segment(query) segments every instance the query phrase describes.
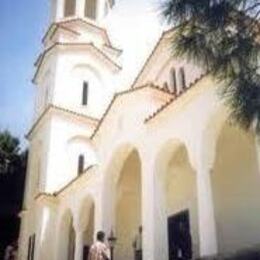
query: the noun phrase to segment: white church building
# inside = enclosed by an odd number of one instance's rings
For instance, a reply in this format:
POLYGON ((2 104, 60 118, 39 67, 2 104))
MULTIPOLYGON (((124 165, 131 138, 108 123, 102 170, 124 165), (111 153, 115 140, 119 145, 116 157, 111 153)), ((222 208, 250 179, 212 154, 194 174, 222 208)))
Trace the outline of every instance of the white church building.
POLYGON ((112 230, 117 239, 114 250, 114 260, 134 260, 133 241, 140 225, 143 229, 142 246, 144 260, 173 260, 178 250, 181 228, 185 227, 185 233, 190 239, 190 250, 194 259, 206 256, 235 252, 260 245, 260 145, 253 133, 245 132, 229 123, 229 110, 218 96, 219 83, 215 82, 208 73, 195 66, 189 61, 176 59, 172 55, 171 39, 174 35, 174 29, 164 29, 156 12, 158 5, 141 0, 51 0, 51 19, 49 28, 43 38, 43 50, 35 64, 36 70, 33 80, 36 89, 34 122, 27 136, 30 144, 24 206, 21 215, 21 228, 19 242, 19 260, 86 260, 89 247, 95 239, 96 232, 103 229, 108 237, 112 230))

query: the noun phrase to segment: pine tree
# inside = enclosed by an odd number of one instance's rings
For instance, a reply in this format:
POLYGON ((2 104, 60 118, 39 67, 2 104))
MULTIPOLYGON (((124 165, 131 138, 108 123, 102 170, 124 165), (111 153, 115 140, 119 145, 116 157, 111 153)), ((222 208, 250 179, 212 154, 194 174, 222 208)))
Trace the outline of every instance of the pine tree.
POLYGON ((258 58, 260 53, 260 23, 257 21, 260 14, 260 1, 254 0, 165 0, 162 5, 162 14, 165 20, 170 24, 176 26, 172 39, 173 54, 177 57, 185 58, 192 61, 206 70, 218 80, 223 82, 220 92, 221 96, 226 102, 231 109, 231 120, 247 130, 253 129, 260 135, 260 75, 258 58))

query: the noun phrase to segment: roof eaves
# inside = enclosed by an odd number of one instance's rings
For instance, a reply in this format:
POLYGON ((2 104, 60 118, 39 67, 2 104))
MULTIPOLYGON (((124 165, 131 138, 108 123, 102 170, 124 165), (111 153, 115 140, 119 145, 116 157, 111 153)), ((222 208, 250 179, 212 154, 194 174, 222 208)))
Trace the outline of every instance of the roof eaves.
POLYGON ((51 104, 42 112, 42 114, 40 116, 33 125, 30 130, 26 136, 27 139, 29 139, 31 135, 47 113, 52 109, 63 112, 79 117, 90 120, 94 124, 98 124, 99 120, 95 118, 89 116, 83 115, 85 114, 78 113, 68 109, 64 108, 51 104))
POLYGON ((109 46, 112 46, 112 44, 110 40, 110 38, 107 32, 104 28, 100 27, 99 26, 95 24, 85 20, 81 18, 75 18, 73 19, 72 19, 64 21, 58 22, 61 24, 66 24, 72 22, 82 22, 84 24, 94 28, 100 31, 106 39, 107 42, 109 46))
POLYGON ((117 71, 122 70, 122 67, 112 60, 112 59, 99 49, 92 43, 66 43, 58 42, 52 45, 43 52, 37 60, 39 62, 35 65, 37 65, 37 69, 33 78, 32 82, 35 83, 41 66, 47 54, 52 50, 57 47, 62 46, 69 47, 82 46, 89 47, 93 48, 96 52, 104 57, 109 63, 115 67, 117 71))
POLYGON ((91 139, 95 139, 94 138, 98 132, 102 125, 105 119, 112 107, 118 97, 121 96, 135 92, 146 88, 150 88, 152 89, 168 95, 170 95, 172 96, 173 94, 163 89, 158 86, 151 84, 153 83, 149 83, 142 86, 135 88, 131 88, 127 90, 116 93, 110 103, 102 117, 92 135, 91 134, 91 139))
POLYGON ((78 176, 73 179, 67 184, 56 192, 53 193, 53 196, 57 197, 58 196, 68 189, 69 188, 75 183, 79 181, 82 178, 92 169, 97 165, 89 165, 91 166, 87 167, 82 174, 78 176))
POLYGON ((54 43, 54 44, 50 46, 50 47, 45 50, 44 51, 42 54, 40 54, 35 63, 35 65, 37 68, 32 80, 32 83, 35 84, 36 84, 36 80, 39 72, 44 60, 46 55, 58 45, 58 43, 54 43))
POLYGON ((57 30, 61 29, 72 34, 76 36, 80 36, 81 35, 80 33, 76 31, 66 27, 60 24, 58 24, 51 34, 50 36, 50 40, 53 38, 57 30))

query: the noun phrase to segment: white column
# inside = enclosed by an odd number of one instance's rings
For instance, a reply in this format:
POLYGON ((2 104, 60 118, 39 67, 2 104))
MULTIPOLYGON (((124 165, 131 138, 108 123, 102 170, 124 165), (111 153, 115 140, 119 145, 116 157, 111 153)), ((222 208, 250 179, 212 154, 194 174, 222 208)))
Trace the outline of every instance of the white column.
POLYGON ((166 260, 168 256, 167 235, 167 222, 163 213, 161 209, 161 203, 159 197, 155 173, 155 157, 151 154, 146 154, 146 156, 143 155, 141 159, 142 161, 142 215, 143 237, 143 260, 166 260))
POLYGON ((201 166, 197 173, 197 181, 198 203, 199 234, 200 242, 200 256, 206 256, 213 255, 217 253, 217 247, 216 226, 214 214, 214 210, 211 187, 210 176, 211 173, 210 168, 201 166))
POLYGON ((154 253, 155 244, 154 241, 154 212, 154 205, 153 176, 152 178, 153 172, 150 171, 150 167, 146 161, 142 161, 142 215, 143 237, 143 259, 146 260, 156 260, 154 253))
POLYGON ((102 20, 103 16, 104 16, 105 0, 101 0, 97 1, 97 19, 98 21, 102 20))
POLYGON ((83 258, 83 254, 84 240, 84 236, 82 231, 76 231, 75 248, 74 260, 82 260, 83 258))

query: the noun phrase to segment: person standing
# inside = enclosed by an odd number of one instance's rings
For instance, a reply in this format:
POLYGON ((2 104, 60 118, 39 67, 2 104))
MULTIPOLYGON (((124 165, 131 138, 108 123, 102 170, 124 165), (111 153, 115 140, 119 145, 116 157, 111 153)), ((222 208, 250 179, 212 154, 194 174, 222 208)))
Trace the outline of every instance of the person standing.
POLYGON ((134 252, 134 256, 135 260, 142 260, 142 226, 139 226, 138 233, 135 238, 133 244, 134 252))
POLYGON ((91 246, 88 257, 88 260, 110 260, 110 251, 108 246, 106 245, 105 240, 105 234, 103 231, 99 231, 97 234, 97 238, 96 236, 97 241, 91 246))
POLYGON ((7 247, 5 253, 5 255, 4 260, 13 260, 17 259, 17 248, 18 250, 17 242, 14 242, 8 246, 7 247))

